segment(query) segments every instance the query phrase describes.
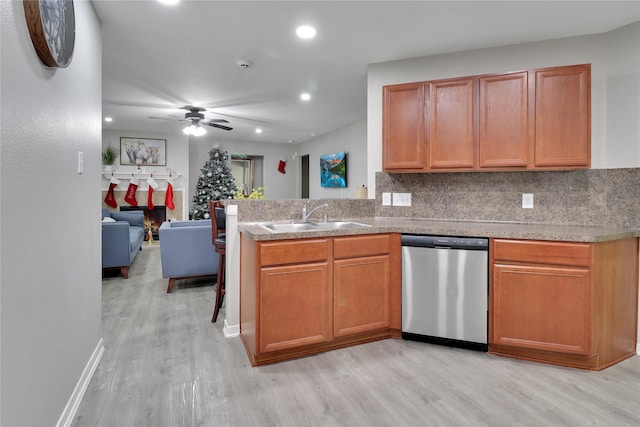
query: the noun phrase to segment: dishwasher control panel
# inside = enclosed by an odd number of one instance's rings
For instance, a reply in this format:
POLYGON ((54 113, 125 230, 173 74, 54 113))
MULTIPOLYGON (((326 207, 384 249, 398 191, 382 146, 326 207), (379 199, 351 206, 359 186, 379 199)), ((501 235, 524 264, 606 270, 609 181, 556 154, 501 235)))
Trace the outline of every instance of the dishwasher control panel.
POLYGON ((479 250, 488 250, 488 238, 482 238, 453 237, 445 236, 436 236, 414 235, 402 235, 401 241, 403 246, 424 247, 431 248, 479 250))

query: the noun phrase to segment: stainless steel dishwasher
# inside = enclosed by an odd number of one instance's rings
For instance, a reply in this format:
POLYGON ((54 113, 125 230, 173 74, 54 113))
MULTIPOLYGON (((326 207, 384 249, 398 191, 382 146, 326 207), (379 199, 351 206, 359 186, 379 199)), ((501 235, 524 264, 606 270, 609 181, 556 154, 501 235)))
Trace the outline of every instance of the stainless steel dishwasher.
POLYGON ((488 291, 488 239, 414 235, 402 235, 402 337, 407 339, 483 351, 487 351, 488 291))

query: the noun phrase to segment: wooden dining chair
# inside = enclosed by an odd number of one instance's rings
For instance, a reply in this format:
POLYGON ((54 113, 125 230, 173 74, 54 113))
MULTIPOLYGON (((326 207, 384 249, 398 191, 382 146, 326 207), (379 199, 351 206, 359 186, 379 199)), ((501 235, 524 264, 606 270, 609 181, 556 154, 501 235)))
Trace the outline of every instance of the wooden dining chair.
POLYGON ((216 297, 214 305, 214 309, 212 318, 212 322, 216 322, 218 314, 223 302, 225 293, 225 276, 226 254, 226 216, 223 203, 219 201, 209 201, 209 206, 210 216, 212 223, 212 243, 216 252, 219 256, 218 261, 218 269, 216 287, 216 297))

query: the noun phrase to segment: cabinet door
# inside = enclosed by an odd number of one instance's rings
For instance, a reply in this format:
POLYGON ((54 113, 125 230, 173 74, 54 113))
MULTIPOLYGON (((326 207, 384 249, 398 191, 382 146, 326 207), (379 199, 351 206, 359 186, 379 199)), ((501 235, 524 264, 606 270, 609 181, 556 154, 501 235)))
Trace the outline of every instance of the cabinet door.
POLYGON ((334 262, 334 336, 339 337, 389 327, 390 263, 389 255, 339 260, 334 262))
POLYGON ((383 87, 383 170, 403 170, 407 169, 422 170, 426 167, 425 157, 424 116, 424 87, 422 83, 397 85, 383 87))
POLYGON ((589 167, 591 159, 590 110, 590 64, 583 65, 559 67, 537 70, 535 74, 536 84, 535 155, 535 167, 574 167, 578 166, 589 167))
POLYGON ((529 148, 528 139, 529 132, 528 125, 528 72, 523 72, 479 77, 479 168, 526 167, 528 163, 528 152, 529 148))
POLYGON ((279 267, 262 268, 260 272, 259 311, 259 353, 287 349, 331 340, 331 284, 328 263, 322 263, 303 264, 279 267))
POLYGON ((428 164, 431 169, 470 169, 474 167, 474 128, 473 105, 474 101, 473 78, 456 79, 428 82, 427 125, 428 164))
POLYGON ((496 264, 493 269, 493 282, 491 286, 491 320, 490 343, 549 351, 588 355, 590 348, 590 272, 586 269, 565 267, 527 266, 496 264))

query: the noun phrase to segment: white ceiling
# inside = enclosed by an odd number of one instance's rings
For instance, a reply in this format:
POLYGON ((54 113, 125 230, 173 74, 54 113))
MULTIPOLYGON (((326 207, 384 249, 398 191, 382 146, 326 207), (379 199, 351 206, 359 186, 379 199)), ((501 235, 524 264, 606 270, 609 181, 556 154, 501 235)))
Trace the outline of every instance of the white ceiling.
POLYGON ((450 52, 604 32, 640 20, 640 1, 273 1, 205 1, 183 0, 177 6, 169 7, 153 0, 137 1, 92 0, 102 25, 103 41, 103 114, 114 118, 113 123, 104 123, 104 129, 167 133, 181 132, 183 123, 148 119, 149 116, 183 118, 185 111, 177 108, 189 104, 207 107, 206 118, 226 118, 234 129, 230 132, 207 127, 210 135, 228 139, 282 143, 304 141, 363 119, 366 115, 366 74, 367 64, 450 52), (299 24, 312 24, 319 32, 314 40, 299 40, 294 33, 299 24), (237 61, 242 59, 254 62, 249 69, 238 68, 237 61), (300 101, 299 94, 306 91, 314 97, 308 102, 300 101), (254 131, 257 126, 264 130, 259 136, 254 131))

